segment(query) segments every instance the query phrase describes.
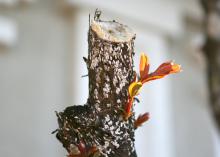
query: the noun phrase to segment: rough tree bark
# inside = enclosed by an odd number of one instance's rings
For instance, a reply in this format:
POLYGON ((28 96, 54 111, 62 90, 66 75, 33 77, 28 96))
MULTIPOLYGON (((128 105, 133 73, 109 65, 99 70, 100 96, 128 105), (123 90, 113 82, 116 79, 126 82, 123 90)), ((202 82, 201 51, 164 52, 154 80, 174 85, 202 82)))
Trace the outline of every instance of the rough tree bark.
POLYGON ((220 0, 201 0, 202 5, 204 9, 205 15, 204 21, 205 31, 206 40, 205 44, 203 48, 205 56, 206 56, 207 64, 207 74, 208 78, 211 107, 218 126, 220 132, 220 0))
POLYGON ((133 33, 131 29, 126 26, 114 21, 101 21, 99 18, 100 15, 97 11, 95 17, 89 26, 88 39, 89 50, 88 59, 85 59, 88 68, 89 86, 89 97, 87 103, 83 106, 71 106, 66 108, 63 112, 57 113, 59 126, 57 130, 57 137, 69 153, 69 156, 73 157, 78 155, 79 157, 94 156, 119 157, 136 157, 136 154, 134 146, 134 115, 127 120, 124 120, 123 115, 123 111, 128 99, 128 88, 134 77, 133 65, 134 45, 135 34, 133 33))

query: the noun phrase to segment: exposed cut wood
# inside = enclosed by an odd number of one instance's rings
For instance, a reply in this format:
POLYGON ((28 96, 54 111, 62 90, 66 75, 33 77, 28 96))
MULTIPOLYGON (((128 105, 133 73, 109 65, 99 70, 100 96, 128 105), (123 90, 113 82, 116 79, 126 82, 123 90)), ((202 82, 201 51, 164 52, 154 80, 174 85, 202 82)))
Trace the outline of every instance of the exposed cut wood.
POLYGON ((135 37, 135 35, 133 31, 127 26, 119 23, 118 22, 110 21, 94 21, 93 19, 91 26, 92 29, 99 37, 100 38, 104 40, 115 42, 127 42, 131 40, 131 39, 135 37))

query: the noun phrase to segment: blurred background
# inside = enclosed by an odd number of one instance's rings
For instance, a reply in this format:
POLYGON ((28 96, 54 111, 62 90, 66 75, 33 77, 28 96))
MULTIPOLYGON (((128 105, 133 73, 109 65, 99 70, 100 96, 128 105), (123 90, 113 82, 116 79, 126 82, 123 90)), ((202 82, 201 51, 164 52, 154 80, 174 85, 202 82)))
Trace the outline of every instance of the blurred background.
POLYGON ((89 14, 93 15, 96 8, 102 9, 102 20, 115 20, 128 25, 136 32, 135 49, 135 65, 138 65, 140 53, 145 52, 149 56, 151 64, 151 70, 155 69, 162 62, 173 59, 183 67, 183 72, 179 74, 170 76, 164 79, 148 83, 140 96, 141 103, 135 106, 136 113, 150 112, 151 118, 145 125, 136 131, 136 146, 138 157, 220 157, 220 141, 216 125, 209 104, 209 95, 206 74, 206 62, 201 49, 204 43, 203 21, 204 13, 199 0, 141 0, 137 1, 129 0, 113 0, 109 1, 95 0, 0 0, 0 157, 23 157, 27 156, 36 157, 56 157, 65 156, 66 152, 51 132, 57 128, 57 121, 54 111, 62 111, 65 107, 75 104, 83 104, 87 101, 88 93, 88 78, 80 77, 88 73, 82 57, 87 55, 87 37, 89 14))

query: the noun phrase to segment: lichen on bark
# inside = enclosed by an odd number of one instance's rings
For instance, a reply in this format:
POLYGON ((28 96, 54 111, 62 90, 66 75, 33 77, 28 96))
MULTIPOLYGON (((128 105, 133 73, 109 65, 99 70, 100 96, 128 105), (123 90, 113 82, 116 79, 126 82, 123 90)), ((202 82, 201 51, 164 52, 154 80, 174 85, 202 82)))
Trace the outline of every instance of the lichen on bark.
POLYGON ((98 17, 90 23, 88 34, 88 58, 86 62, 88 70, 89 84, 89 97, 87 102, 84 106, 77 105, 68 107, 62 112, 57 113, 59 127, 56 135, 59 140, 67 150, 70 156, 86 157, 87 156, 120 157, 136 157, 134 142, 134 113, 128 120, 124 120, 123 115, 123 109, 124 109, 129 97, 128 88, 134 77, 133 65, 134 45, 135 34, 133 33, 131 29, 126 26, 114 21, 101 21, 98 17))

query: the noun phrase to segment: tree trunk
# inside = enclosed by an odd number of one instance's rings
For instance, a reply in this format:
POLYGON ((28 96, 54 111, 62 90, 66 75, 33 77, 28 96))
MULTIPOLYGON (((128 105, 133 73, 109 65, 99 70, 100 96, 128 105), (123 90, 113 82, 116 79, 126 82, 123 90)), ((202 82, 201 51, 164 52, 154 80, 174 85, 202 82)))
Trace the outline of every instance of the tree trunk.
POLYGON ((133 65, 134 45, 135 34, 126 26, 114 21, 101 21, 97 15, 96 16, 89 26, 88 39, 89 50, 88 59, 85 59, 88 68, 89 86, 89 97, 87 103, 83 106, 75 106, 67 107, 63 112, 57 113, 59 126, 57 130, 57 137, 69 153, 71 157, 77 156, 82 157, 92 156, 119 157, 136 157, 136 154, 134 146, 134 115, 127 120, 124 120, 123 115, 123 110, 128 100, 128 88, 134 77, 133 65))
POLYGON ((220 132, 220 0, 201 0, 203 8, 204 8, 205 16, 204 22, 205 30, 206 42, 203 49, 206 57, 207 63, 207 74, 208 78, 211 107, 212 110, 218 126, 220 132))

